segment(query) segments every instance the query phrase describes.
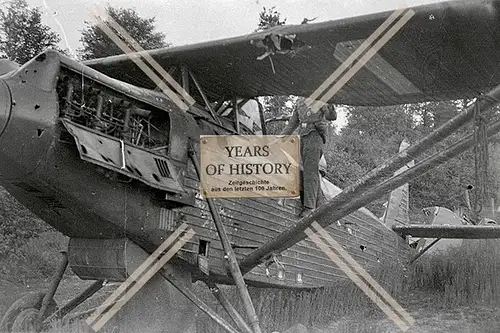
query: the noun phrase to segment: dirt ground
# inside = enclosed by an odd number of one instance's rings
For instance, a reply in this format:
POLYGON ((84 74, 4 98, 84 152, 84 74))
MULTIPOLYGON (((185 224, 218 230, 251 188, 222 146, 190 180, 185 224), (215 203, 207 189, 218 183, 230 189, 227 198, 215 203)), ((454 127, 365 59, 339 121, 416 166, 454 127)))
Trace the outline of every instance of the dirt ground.
MULTIPOLYGON (((495 333, 500 331, 500 307, 477 306, 471 307, 460 307, 447 309, 437 304, 432 295, 421 293, 409 295, 403 306, 417 322, 406 333, 442 333, 446 332, 459 333, 495 333)), ((393 322, 380 313, 364 316, 359 314, 343 318, 337 321, 321 327, 309 327, 309 333, 391 333, 402 332, 393 322)), ((38 290, 46 286, 47 281, 42 281, 36 285, 22 286, 0 279, 0 315, 3 315, 12 302, 25 293, 38 290)), ((70 276, 64 279, 56 295, 56 300, 60 306, 75 296, 92 282, 79 280, 76 276, 70 276)), ((78 308, 73 312, 79 312, 97 305, 104 299, 104 295, 116 287, 111 285, 98 294, 87 304, 78 308)))

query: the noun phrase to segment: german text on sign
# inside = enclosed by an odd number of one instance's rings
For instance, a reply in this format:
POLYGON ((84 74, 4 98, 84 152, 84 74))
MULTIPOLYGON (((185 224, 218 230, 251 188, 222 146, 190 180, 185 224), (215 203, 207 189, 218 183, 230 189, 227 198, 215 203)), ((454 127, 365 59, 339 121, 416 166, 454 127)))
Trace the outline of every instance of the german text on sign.
POLYGON ((295 135, 287 136, 253 136, 230 135, 226 136, 200 136, 201 171, 201 188, 205 197, 297 197, 300 191, 299 164, 299 136, 295 135))

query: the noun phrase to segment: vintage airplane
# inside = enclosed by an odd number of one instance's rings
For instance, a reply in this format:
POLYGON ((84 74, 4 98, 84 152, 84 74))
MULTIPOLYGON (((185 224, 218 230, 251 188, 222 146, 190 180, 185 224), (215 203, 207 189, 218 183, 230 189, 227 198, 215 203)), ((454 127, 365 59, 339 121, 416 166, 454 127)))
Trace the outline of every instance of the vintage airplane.
MULTIPOLYGON (((352 54, 362 50, 365 40, 394 13, 390 12, 314 24, 281 26, 237 38, 147 51, 197 102, 184 112, 132 61, 140 55, 122 55, 79 63, 50 49, 20 67, 4 60, 0 65, 0 185, 49 224, 71 238, 67 255, 48 291, 23 297, 8 310, 0 325, 2 332, 40 329, 40 324, 62 317, 100 289, 105 281, 123 281, 184 222, 196 233, 168 264, 105 327, 111 329, 128 320, 127 332, 144 331, 194 332, 192 302, 230 332, 261 332, 246 286, 305 289, 332 286, 344 275, 303 232, 316 220, 369 272, 388 265, 401 270, 408 262, 412 251, 407 236, 437 238, 500 238, 499 226, 410 225, 407 219, 407 182, 474 145, 472 135, 410 167, 408 163, 465 124, 490 110, 500 102, 500 35, 495 28, 500 22, 500 1, 446 2, 412 8, 415 13, 334 96, 327 98, 329 103, 379 106, 428 101, 476 98, 475 104, 341 192, 324 179, 322 185, 327 201, 306 218, 299 220, 300 200, 264 198, 206 199, 199 194, 197 144, 202 134, 266 134, 264 115, 256 97, 267 95, 309 96, 352 54), (98 281, 75 299, 57 310, 52 298, 68 264, 81 279, 98 281), (192 281, 205 281, 234 321, 237 328, 208 307, 190 288, 192 281), (217 288, 217 284, 236 284, 245 304, 246 318, 238 313, 217 288), (362 207, 392 190, 388 209, 382 221, 362 207), (140 302, 154 305, 152 311, 141 311, 140 302)), ((499 122, 490 123, 487 132, 490 136, 500 130, 499 122)), ((410 11, 400 11, 400 18, 410 11)))

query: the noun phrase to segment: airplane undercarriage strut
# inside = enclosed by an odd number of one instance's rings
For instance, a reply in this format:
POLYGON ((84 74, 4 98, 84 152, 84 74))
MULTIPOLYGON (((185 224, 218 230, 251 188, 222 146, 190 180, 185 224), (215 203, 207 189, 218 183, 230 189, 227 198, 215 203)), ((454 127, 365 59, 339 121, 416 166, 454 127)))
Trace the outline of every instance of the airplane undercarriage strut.
MULTIPOLYGON (((50 330, 54 322, 64 318, 67 323, 82 319, 98 308, 92 308, 66 317, 71 311, 102 289, 105 284, 105 280, 97 280, 88 287, 77 296, 58 309, 53 299, 55 293, 68 266, 68 258, 65 251, 61 262, 47 291, 26 295, 13 304, 8 310, 0 325, 0 331, 7 333, 22 331, 32 333, 50 330)), ((206 314, 228 333, 255 333, 216 285, 208 280, 204 282, 234 322, 237 328, 234 327, 212 308, 190 288, 186 284, 182 277, 177 274, 175 270, 164 267, 159 273, 160 277, 167 281, 197 307, 206 314)), ((107 305, 115 306, 116 300, 107 305)), ((152 293, 146 292, 146 297, 152 293)))
MULTIPOLYGON (((214 202, 211 198, 206 198, 214 222, 228 263, 229 269, 234 281, 239 294, 243 302, 246 313, 250 323, 251 330, 250 333, 261 333, 260 324, 251 298, 246 285, 235 254, 231 245, 223 224, 214 202)), ((217 289, 216 296, 231 317, 240 328, 247 332, 248 325, 243 321, 241 316, 237 312, 223 296, 221 291, 217 289)), ((201 172, 198 157, 195 149, 191 142, 189 153, 199 179, 201 179, 201 172)), ((212 290, 213 285, 208 284, 209 288, 212 290)))
POLYGON ((239 328, 246 333, 252 333, 251 329, 245 321, 225 296, 215 283, 208 281, 204 281, 212 293, 239 328))
MULTIPOLYGON (((216 312, 211 308, 189 288, 185 288, 181 282, 174 276, 166 273, 163 270, 159 273, 187 298, 197 307, 206 314, 213 320, 229 333, 242 333, 233 327, 223 318, 216 312)), ((248 333, 252 333, 251 331, 248 333)))
POLYGON ((105 280, 97 280, 84 290, 77 296, 71 300, 62 307, 48 317, 44 320, 44 324, 48 324, 54 320, 57 320, 62 318, 68 314, 74 309, 84 302, 86 300, 102 289, 105 284, 105 280))
POLYGON ((54 320, 61 319, 97 292, 102 289, 104 282, 102 279, 95 282, 77 296, 58 309, 54 300, 54 296, 68 266, 68 259, 67 252, 62 252, 62 258, 46 292, 40 292, 33 294, 27 294, 14 303, 7 311, 0 324, 0 331, 7 333, 17 331, 21 329, 27 332, 40 332, 50 328, 51 324, 54 320))
POLYGON ((53 298, 58 287, 63 277, 65 271, 68 265, 68 257, 67 252, 62 252, 62 259, 59 266, 46 294, 43 299, 41 307, 39 310, 37 318, 37 322, 41 322, 45 316, 50 302, 53 298))
MULTIPOLYGON (((163 270, 159 273, 178 290, 196 306, 229 333, 253 333, 253 332, 243 319, 216 286, 219 293, 216 297, 217 299, 224 308, 231 318, 237 325, 240 330, 240 332, 233 327, 223 318, 192 291, 191 289, 184 287, 182 283, 173 275, 166 273, 163 270)), ((210 286, 211 284, 206 282, 207 285, 216 296, 214 292, 210 286)))

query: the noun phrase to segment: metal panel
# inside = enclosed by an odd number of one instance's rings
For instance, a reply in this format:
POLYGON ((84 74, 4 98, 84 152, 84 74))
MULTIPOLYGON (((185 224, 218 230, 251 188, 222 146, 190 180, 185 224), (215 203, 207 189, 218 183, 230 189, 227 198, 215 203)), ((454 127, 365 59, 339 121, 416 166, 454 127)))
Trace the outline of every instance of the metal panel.
POLYGON ((167 191, 184 192, 182 184, 182 175, 180 170, 178 171, 167 157, 156 155, 150 152, 137 147, 131 146, 124 142, 74 123, 66 119, 62 120, 68 130, 75 138, 81 158, 89 162, 102 166, 143 182, 152 187, 167 191))

